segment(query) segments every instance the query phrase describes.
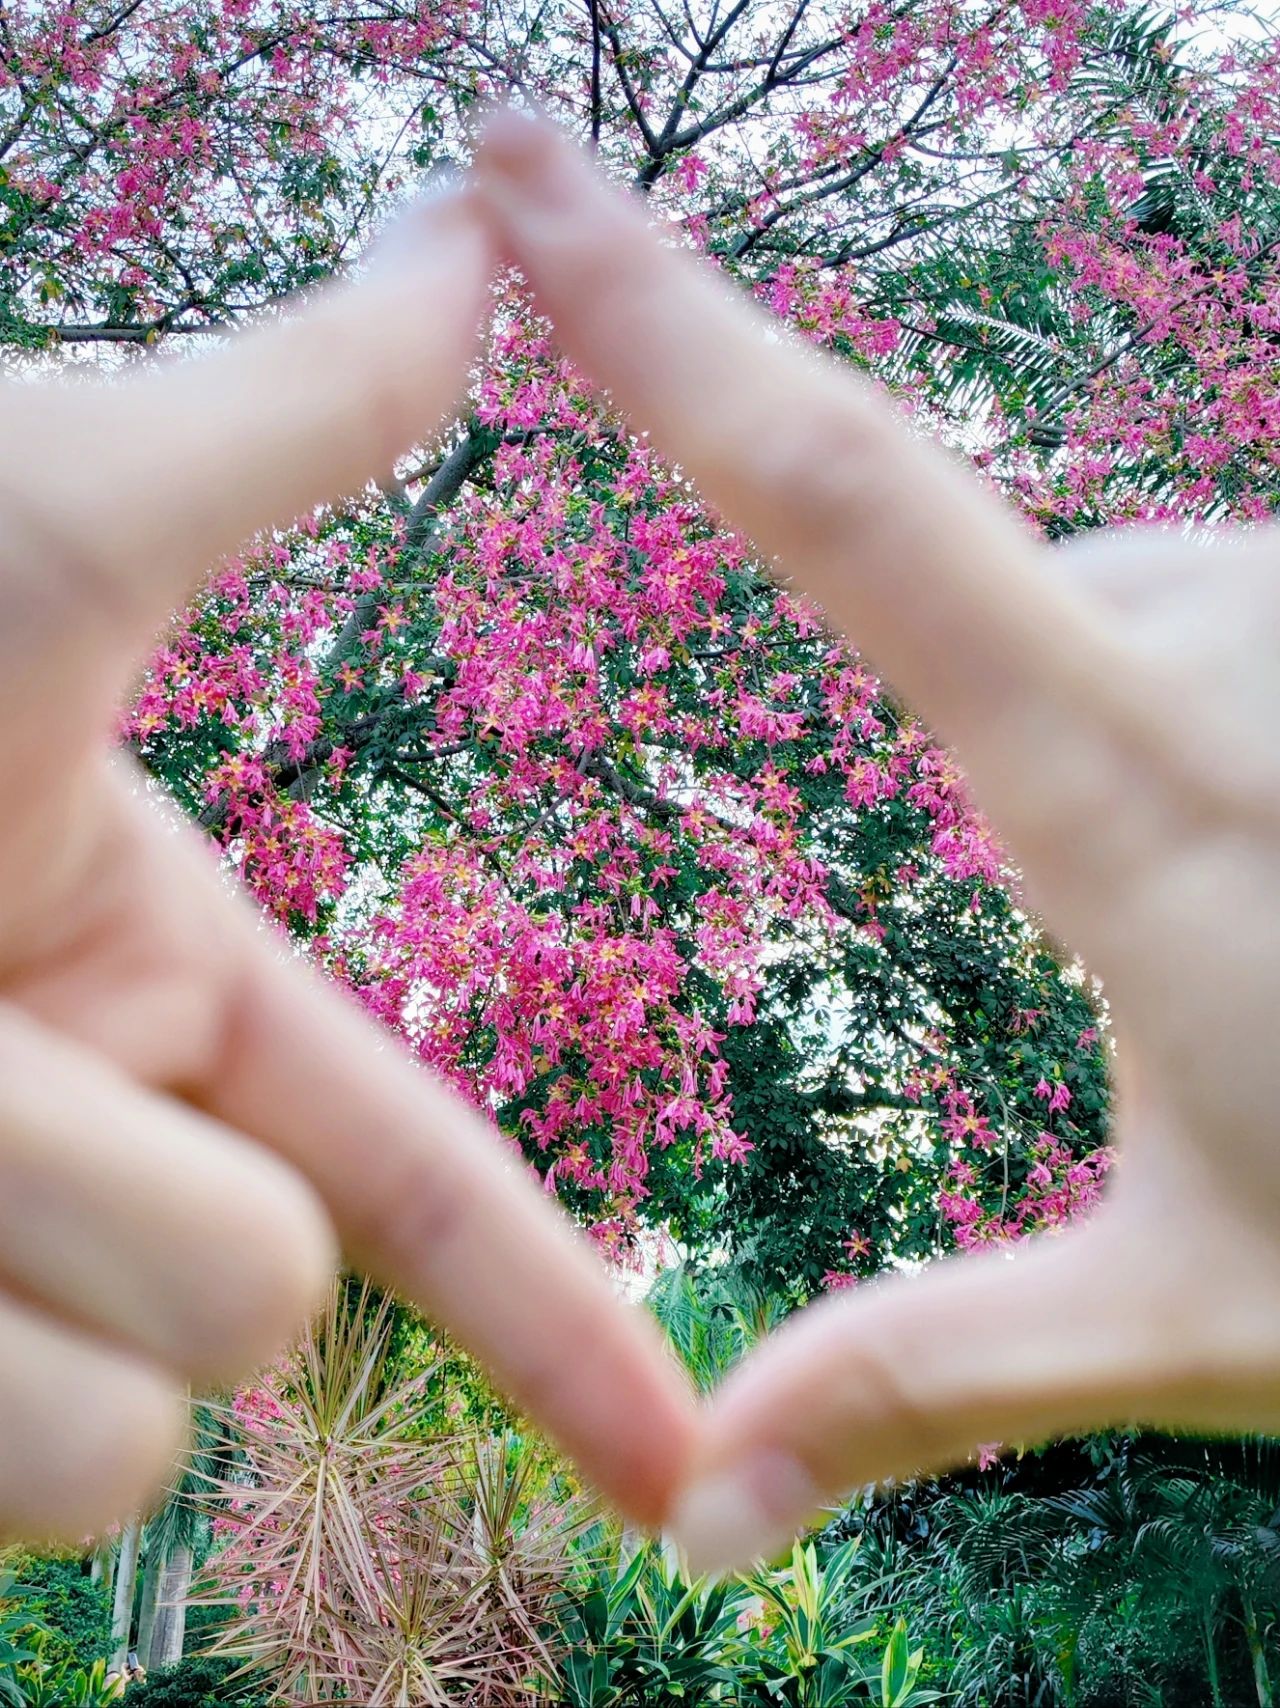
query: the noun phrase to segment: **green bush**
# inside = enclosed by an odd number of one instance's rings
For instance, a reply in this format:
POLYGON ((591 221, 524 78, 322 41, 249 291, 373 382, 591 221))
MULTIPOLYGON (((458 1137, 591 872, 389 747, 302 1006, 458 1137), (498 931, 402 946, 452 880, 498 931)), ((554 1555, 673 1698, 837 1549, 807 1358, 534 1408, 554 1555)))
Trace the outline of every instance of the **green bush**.
POLYGON ((44 1652, 47 1663, 70 1661, 86 1669, 96 1660, 108 1658, 112 1650, 110 1602, 102 1588, 92 1582, 79 1559, 25 1555, 14 1565, 14 1576, 21 1587, 23 1612, 32 1620, 46 1627, 50 1633, 44 1652))
POLYGON ((686 1583, 665 1553, 647 1543, 627 1562, 594 1562, 561 1601, 553 1645, 558 1650, 555 1674, 542 1681, 552 1700, 569 1708, 699 1708, 713 1703, 738 1708, 925 1708, 938 1694, 920 1683, 924 1652, 912 1645, 904 1618, 881 1630, 873 1622, 849 1620, 846 1593, 860 1544, 853 1540, 820 1555, 815 1543, 796 1543, 789 1565, 731 1584, 686 1583))
POLYGON ((33 1639, 34 1658, 17 1668, 14 1677, 17 1695, 14 1699, 23 1708, 111 1708, 123 1695, 123 1687, 118 1678, 108 1678, 106 1661, 100 1658, 85 1667, 66 1655, 58 1660, 47 1658, 52 1646, 44 1634, 33 1639))
POLYGON ((25 1597, 8 1568, 0 1570, 0 1704, 5 1708, 23 1708, 24 1698, 19 1678, 19 1668, 34 1656, 28 1639, 33 1633, 32 1621, 25 1603, 25 1597))
POLYGON ((215 1657, 188 1656, 172 1667, 150 1673, 145 1680, 129 1689, 127 1696, 128 1708, 223 1708, 227 1704, 239 1708, 266 1708, 268 1697, 256 1688, 254 1676, 240 1671, 238 1663, 215 1657))

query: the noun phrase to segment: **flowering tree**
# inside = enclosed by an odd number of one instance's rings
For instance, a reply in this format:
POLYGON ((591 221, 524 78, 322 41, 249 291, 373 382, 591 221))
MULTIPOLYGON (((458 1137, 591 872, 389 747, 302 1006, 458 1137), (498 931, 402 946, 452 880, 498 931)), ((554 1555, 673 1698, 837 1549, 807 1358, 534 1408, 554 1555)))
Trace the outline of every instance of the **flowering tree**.
MULTIPOLYGON (((267 909, 430 1065, 490 1109, 547 1183, 618 1256, 646 1220, 693 1249, 728 1247, 766 1281, 839 1286, 894 1259, 1025 1234, 1089 1206, 1105 1173, 1105 1021, 1086 976, 1040 935, 952 760, 857 654, 845 651, 570 369, 510 278, 496 287, 491 341, 465 415, 444 444, 406 458, 395 482, 246 549, 168 635, 124 720, 124 739, 220 842, 267 909)), ((1130 5, 1058 0, 638 4, 380 6, 375 13, 251 0, 141 4, 9 9, 0 38, 0 322, 16 363, 91 346, 127 361, 214 335, 354 257, 376 217, 426 168, 465 154, 467 112, 486 94, 540 99, 649 196, 654 215, 811 340, 876 373, 1054 538, 1123 520, 1251 522, 1272 512, 1279 487, 1280 52, 1222 7, 1211 35, 1130 5)))

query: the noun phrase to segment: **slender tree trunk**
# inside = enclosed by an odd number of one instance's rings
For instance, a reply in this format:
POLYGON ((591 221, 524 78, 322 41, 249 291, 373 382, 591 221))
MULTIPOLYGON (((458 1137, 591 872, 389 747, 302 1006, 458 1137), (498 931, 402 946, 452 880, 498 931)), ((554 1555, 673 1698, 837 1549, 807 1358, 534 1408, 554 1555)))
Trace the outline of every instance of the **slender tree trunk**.
POLYGON ((138 1629, 137 1649, 141 1665, 150 1668, 152 1639, 156 1620, 159 1582, 162 1565, 162 1554, 157 1542, 151 1542, 148 1546, 143 1574, 138 1629))
POLYGON ((166 1558, 160 1575, 155 1620, 151 1637, 151 1665, 160 1668, 176 1664, 183 1656, 187 1603, 193 1568, 192 1550, 187 1544, 176 1544, 166 1558))
POLYGON ((121 1535, 115 1578, 112 1627, 113 1645, 112 1663, 121 1667, 126 1659, 130 1641, 134 1599, 142 1524, 140 1519, 132 1520, 121 1535))
POLYGON ((1214 1708, 1224 1708, 1216 1650, 1214 1642, 1212 1614, 1211 1609, 1206 1609, 1202 1617, 1203 1633, 1209 1681, 1214 1708))
POLYGON ((92 1557, 91 1582, 101 1589, 108 1600, 112 1598, 114 1583, 115 1555, 114 1548, 109 1540, 104 1539, 95 1548, 92 1557))
POLYGON ((1242 1589, 1241 1594, 1244 1627, 1251 1657, 1259 1708, 1274 1708, 1274 1697, 1264 1645, 1258 1629, 1256 1610, 1248 1593, 1242 1589))

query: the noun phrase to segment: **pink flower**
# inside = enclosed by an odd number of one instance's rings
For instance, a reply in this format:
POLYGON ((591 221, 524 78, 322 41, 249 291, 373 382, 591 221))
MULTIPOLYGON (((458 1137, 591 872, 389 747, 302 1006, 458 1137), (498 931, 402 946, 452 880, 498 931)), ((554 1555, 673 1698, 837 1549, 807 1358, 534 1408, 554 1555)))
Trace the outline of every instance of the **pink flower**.
POLYGON ((694 193, 708 170, 706 162, 695 153, 690 152, 680 158, 670 175, 685 193, 694 193))

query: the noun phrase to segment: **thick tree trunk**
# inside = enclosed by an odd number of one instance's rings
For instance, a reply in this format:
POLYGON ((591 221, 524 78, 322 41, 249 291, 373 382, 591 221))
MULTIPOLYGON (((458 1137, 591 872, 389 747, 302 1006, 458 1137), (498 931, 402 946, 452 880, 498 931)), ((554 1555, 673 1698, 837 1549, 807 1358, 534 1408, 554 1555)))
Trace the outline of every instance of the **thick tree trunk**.
POLYGON ((113 1665, 123 1666, 130 1643, 134 1599, 142 1524, 140 1519, 135 1519, 126 1527, 121 1536, 115 1579, 112 1628, 113 1644, 113 1665))
POLYGON ((187 1600, 190 1589, 193 1564, 191 1547, 179 1543, 171 1551, 165 1561, 160 1575, 155 1620, 151 1638, 151 1659, 149 1665, 160 1668, 176 1664, 183 1656, 187 1600))
POLYGON ((151 1667, 151 1649, 157 1611, 158 1593, 162 1562, 161 1549, 153 1542, 148 1545, 143 1575, 138 1624, 138 1636, 136 1646, 141 1664, 146 1667, 151 1667))

